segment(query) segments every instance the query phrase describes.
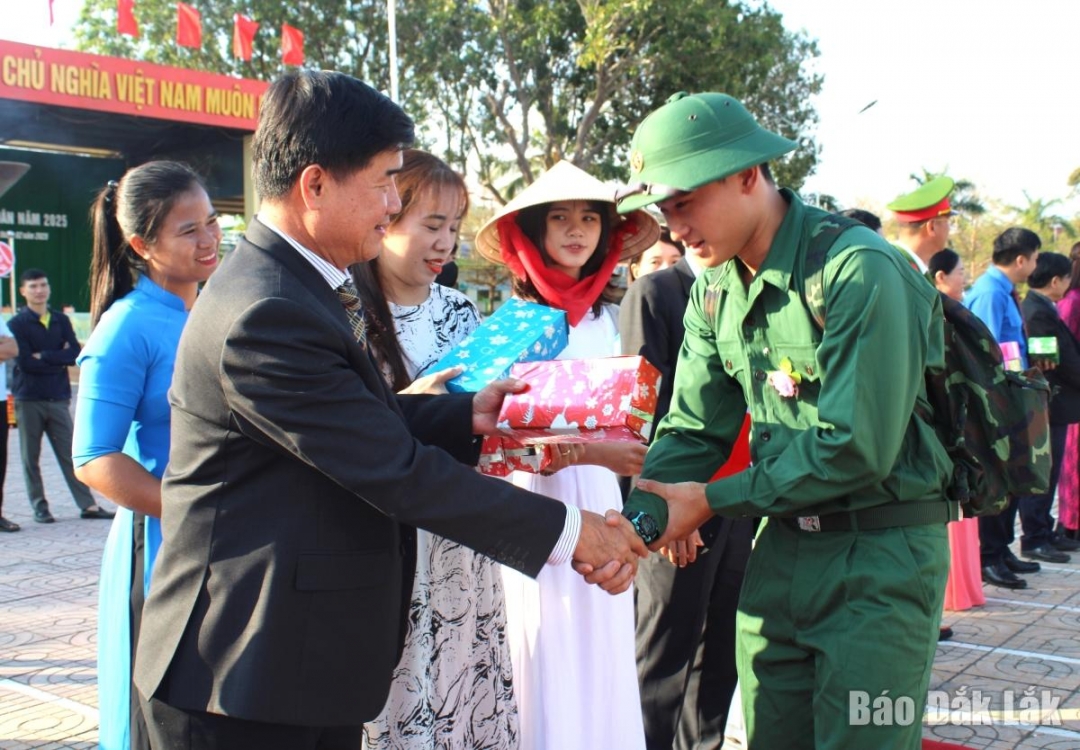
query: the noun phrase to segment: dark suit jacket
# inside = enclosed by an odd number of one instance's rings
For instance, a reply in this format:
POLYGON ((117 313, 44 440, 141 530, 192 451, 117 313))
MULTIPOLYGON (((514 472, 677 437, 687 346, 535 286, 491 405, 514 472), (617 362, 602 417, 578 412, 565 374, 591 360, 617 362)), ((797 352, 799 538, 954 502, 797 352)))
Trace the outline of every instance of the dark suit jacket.
POLYGON ((651 273, 636 280, 631 284, 620 305, 620 333, 623 354, 639 354, 660 370, 662 377, 654 426, 669 411, 673 388, 675 366, 685 333, 683 320, 695 276, 687 260, 683 258, 673 267, 651 273))
POLYGON ((395 397, 366 352, 354 341, 339 298, 315 269, 281 238, 256 221, 204 289, 181 338, 172 390, 172 446, 163 486, 163 546, 145 608, 135 668, 136 685, 145 697, 157 696, 174 707, 223 714, 242 719, 309 726, 357 725, 375 717, 383 707, 403 637, 403 612, 409 600, 415 545, 408 523, 457 541, 532 576, 542 568, 564 526, 565 505, 480 475, 459 461, 475 463, 479 451, 471 432, 471 395, 395 397), (444 445, 456 455, 427 445, 444 445))
POLYGON ((1022 312, 1028 337, 1056 337, 1058 345, 1060 364, 1046 375, 1055 392, 1048 404, 1051 424, 1070 424, 1080 422, 1080 346, 1061 317, 1056 306, 1049 298, 1036 292, 1028 292, 1021 305, 1022 312))

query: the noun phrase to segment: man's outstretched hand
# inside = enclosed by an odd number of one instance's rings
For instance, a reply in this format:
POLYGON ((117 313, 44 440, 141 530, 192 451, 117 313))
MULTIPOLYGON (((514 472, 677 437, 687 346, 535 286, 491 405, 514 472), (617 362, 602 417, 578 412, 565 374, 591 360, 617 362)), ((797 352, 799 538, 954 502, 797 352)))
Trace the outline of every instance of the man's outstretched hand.
POLYGON ((573 556, 573 567, 588 583, 598 585, 610 594, 622 593, 628 589, 636 573, 638 560, 648 556, 649 552, 631 524, 618 511, 608 510, 605 516, 582 510, 581 515, 582 527, 578 543, 573 556))

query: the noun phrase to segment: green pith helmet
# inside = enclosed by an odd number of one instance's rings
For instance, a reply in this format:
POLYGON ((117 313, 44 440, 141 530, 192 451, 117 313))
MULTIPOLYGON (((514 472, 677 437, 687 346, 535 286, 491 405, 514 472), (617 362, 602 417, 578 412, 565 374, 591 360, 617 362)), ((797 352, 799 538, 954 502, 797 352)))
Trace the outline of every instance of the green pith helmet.
POLYGON ((668 99, 664 105, 645 118, 636 130, 631 146, 629 187, 620 192, 619 213, 625 213, 665 199, 676 191, 687 191, 773 159, 796 148, 797 143, 762 128, 740 102, 728 95, 720 93, 691 94, 679 92, 668 99))

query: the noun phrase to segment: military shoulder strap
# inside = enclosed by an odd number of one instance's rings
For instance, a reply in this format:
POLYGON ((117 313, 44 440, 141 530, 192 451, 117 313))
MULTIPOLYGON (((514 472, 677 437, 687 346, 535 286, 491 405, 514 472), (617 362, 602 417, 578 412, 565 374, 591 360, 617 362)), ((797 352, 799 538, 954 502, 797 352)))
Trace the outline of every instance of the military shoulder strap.
POLYGON ((828 253, 842 234, 852 228, 866 226, 855 220, 835 214, 831 214, 819 221, 812 231, 802 266, 803 281, 801 291, 805 304, 816 327, 822 332, 825 328, 825 298, 823 286, 823 273, 828 253))

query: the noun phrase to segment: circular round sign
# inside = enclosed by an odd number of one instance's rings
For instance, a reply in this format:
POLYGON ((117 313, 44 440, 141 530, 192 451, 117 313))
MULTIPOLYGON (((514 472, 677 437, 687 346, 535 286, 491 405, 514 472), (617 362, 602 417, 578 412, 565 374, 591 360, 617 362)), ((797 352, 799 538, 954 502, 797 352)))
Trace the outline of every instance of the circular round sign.
POLYGON ((0 277, 6 277, 11 273, 15 261, 13 248, 7 243, 0 241, 0 277))

